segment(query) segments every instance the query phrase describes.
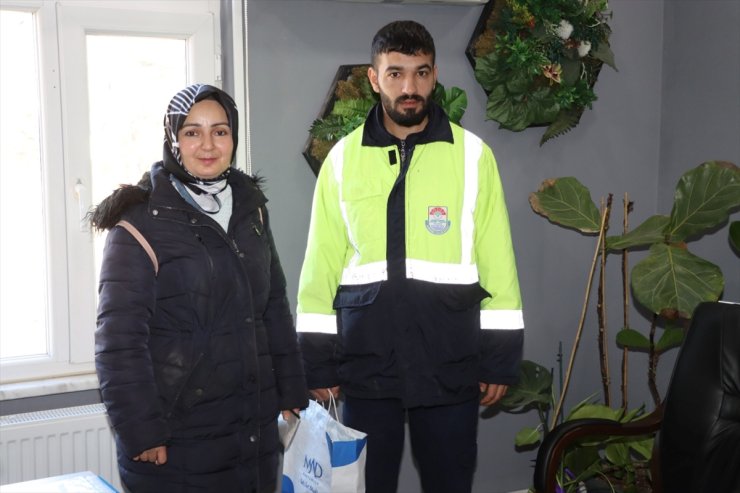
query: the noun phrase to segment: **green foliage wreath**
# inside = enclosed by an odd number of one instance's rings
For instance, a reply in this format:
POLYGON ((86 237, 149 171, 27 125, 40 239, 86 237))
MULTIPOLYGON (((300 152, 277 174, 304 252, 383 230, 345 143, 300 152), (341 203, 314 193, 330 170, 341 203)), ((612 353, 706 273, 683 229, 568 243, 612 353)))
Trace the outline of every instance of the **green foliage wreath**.
POLYGON ((610 28, 607 21, 611 16, 607 0, 495 0, 483 30, 474 43, 475 76, 488 95, 486 117, 499 122, 501 128, 520 131, 530 126, 548 126, 539 144, 566 132, 577 124, 584 109, 591 106, 596 97, 593 87, 603 62, 615 69, 614 57, 609 44, 610 28))

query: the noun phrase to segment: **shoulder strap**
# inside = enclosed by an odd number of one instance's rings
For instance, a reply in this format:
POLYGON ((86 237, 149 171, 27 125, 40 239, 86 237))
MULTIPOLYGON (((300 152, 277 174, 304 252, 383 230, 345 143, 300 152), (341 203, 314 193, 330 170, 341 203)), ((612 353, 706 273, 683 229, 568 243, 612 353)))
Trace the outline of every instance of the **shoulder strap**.
POLYGON ((144 249, 150 258, 152 262, 155 273, 155 277, 158 273, 158 261, 155 253, 153 249, 149 243, 139 230, 135 226, 129 222, 125 220, 121 220, 116 224, 122 227, 128 231, 140 244, 144 249))

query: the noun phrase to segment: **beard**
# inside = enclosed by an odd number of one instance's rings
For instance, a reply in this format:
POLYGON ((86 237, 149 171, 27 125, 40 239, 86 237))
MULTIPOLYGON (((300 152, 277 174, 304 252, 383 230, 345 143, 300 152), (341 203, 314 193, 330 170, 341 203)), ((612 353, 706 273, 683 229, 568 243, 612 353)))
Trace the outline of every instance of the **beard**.
POLYGON ((423 97, 417 94, 406 96, 402 96, 393 101, 384 93, 380 92, 381 103, 386 113, 392 121, 401 126, 408 127, 412 127, 421 124, 427 116, 429 112, 429 97, 423 97), (421 106, 417 111, 413 109, 403 110, 397 110, 396 105, 400 106, 403 102, 409 100, 413 100, 421 102, 421 106))

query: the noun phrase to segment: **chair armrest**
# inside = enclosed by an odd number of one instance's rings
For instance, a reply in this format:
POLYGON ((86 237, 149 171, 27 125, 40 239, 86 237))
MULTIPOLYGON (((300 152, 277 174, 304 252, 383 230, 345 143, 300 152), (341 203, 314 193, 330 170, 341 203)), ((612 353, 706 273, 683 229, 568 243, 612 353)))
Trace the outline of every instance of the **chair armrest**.
POLYGON ((601 436, 636 436, 654 433, 660 428, 663 415, 663 409, 662 404, 652 412, 638 420, 624 423, 606 419, 590 419, 586 418, 567 421, 558 425, 545 436, 538 450, 533 480, 534 490, 538 493, 555 493, 557 484, 556 476, 566 450, 577 440, 588 437, 601 436))

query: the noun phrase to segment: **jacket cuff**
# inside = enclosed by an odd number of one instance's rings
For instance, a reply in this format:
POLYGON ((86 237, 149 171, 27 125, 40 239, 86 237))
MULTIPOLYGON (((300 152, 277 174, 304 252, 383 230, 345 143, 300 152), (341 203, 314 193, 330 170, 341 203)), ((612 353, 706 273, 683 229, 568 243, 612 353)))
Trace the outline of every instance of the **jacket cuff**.
POLYGON ((517 330, 481 330, 481 342, 480 361, 478 373, 479 382, 498 384, 512 385, 518 382, 523 350, 523 329, 517 330))

